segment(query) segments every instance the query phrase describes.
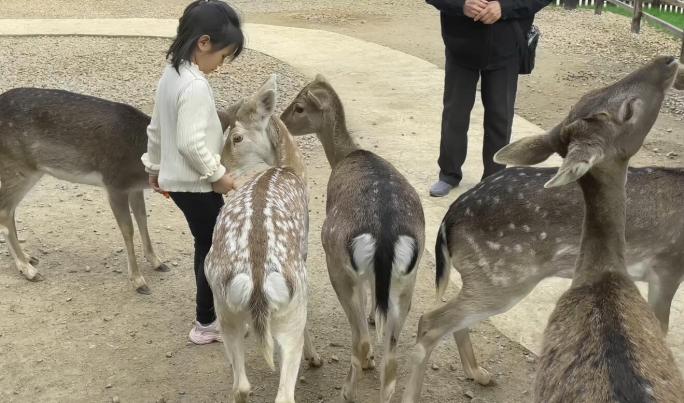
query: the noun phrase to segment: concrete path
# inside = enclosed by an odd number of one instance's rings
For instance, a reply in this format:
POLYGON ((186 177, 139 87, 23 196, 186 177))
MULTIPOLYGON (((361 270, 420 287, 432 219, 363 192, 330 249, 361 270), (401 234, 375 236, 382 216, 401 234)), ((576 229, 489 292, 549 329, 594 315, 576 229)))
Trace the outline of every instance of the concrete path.
MULTIPOLYGON (((430 198, 426 190, 437 175, 436 159, 438 155, 443 76, 443 70, 426 61, 386 47, 331 32, 287 27, 253 24, 246 24, 248 47, 284 61, 310 77, 320 72, 329 79, 345 102, 350 126, 357 136, 375 139, 381 146, 377 151, 401 170, 415 186, 421 195, 426 216, 428 258, 432 260, 432 244, 445 211, 458 194, 476 184, 482 173, 481 160, 483 110, 480 101, 476 103, 472 114, 468 158, 464 167, 465 176, 459 191, 443 199, 430 198)), ((175 35, 176 19, 126 19, 12 20, 0 20, 0 35, 75 35, 171 37, 175 35)), ((550 279, 545 281, 529 296, 509 312, 493 318, 492 322, 506 335, 538 354, 544 327, 557 298, 570 285, 568 280, 550 279)), ((680 292, 672 306, 671 327, 668 340, 684 371, 684 295, 680 292)), ((516 116, 513 132, 515 138, 543 132, 536 125, 516 116)), ((558 165, 558 159, 553 159, 545 165, 558 165)))

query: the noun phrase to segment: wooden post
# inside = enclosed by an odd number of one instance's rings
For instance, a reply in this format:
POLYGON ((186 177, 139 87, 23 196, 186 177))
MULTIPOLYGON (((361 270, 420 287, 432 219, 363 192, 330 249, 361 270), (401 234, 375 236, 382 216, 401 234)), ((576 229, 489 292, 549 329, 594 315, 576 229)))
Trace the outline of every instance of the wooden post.
POLYGON ((642 16, 642 0, 635 0, 634 3, 634 14, 632 22, 631 31, 638 34, 640 32, 640 28, 642 16))
POLYGON ((602 10, 604 6, 604 0, 596 0, 595 14, 597 15, 601 15, 602 14, 602 10))
POLYGON ((579 0, 565 0, 564 3, 564 8, 567 10, 572 10, 577 9, 579 4, 579 0))

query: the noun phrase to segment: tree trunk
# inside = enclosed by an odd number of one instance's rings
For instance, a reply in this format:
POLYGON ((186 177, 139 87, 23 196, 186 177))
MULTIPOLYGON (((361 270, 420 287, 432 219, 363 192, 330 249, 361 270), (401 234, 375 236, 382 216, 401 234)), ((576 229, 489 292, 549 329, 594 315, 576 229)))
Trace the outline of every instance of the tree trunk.
POLYGON ((601 15, 604 5, 604 0, 596 0, 595 14, 597 15, 601 15))
POLYGON ((642 16, 642 0, 635 0, 634 3, 634 14, 632 22, 632 25, 631 29, 633 33, 637 33, 638 34, 640 32, 640 28, 642 16))

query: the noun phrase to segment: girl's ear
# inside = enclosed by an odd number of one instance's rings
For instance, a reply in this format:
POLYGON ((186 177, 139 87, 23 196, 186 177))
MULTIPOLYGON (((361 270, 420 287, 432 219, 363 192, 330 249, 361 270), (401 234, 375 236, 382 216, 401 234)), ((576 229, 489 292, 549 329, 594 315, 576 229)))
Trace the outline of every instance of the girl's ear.
POLYGON ((204 34, 197 41, 197 45, 200 50, 204 52, 207 52, 212 50, 212 46, 211 41, 209 35, 204 34))

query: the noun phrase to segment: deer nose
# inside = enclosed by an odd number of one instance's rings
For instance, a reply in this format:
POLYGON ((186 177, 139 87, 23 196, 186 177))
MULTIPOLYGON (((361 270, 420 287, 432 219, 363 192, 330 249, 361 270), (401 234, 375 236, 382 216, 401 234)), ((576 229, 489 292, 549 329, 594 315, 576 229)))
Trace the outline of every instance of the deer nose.
POLYGON ((677 62, 677 59, 674 57, 668 57, 666 60, 666 65, 670 65, 677 62))

